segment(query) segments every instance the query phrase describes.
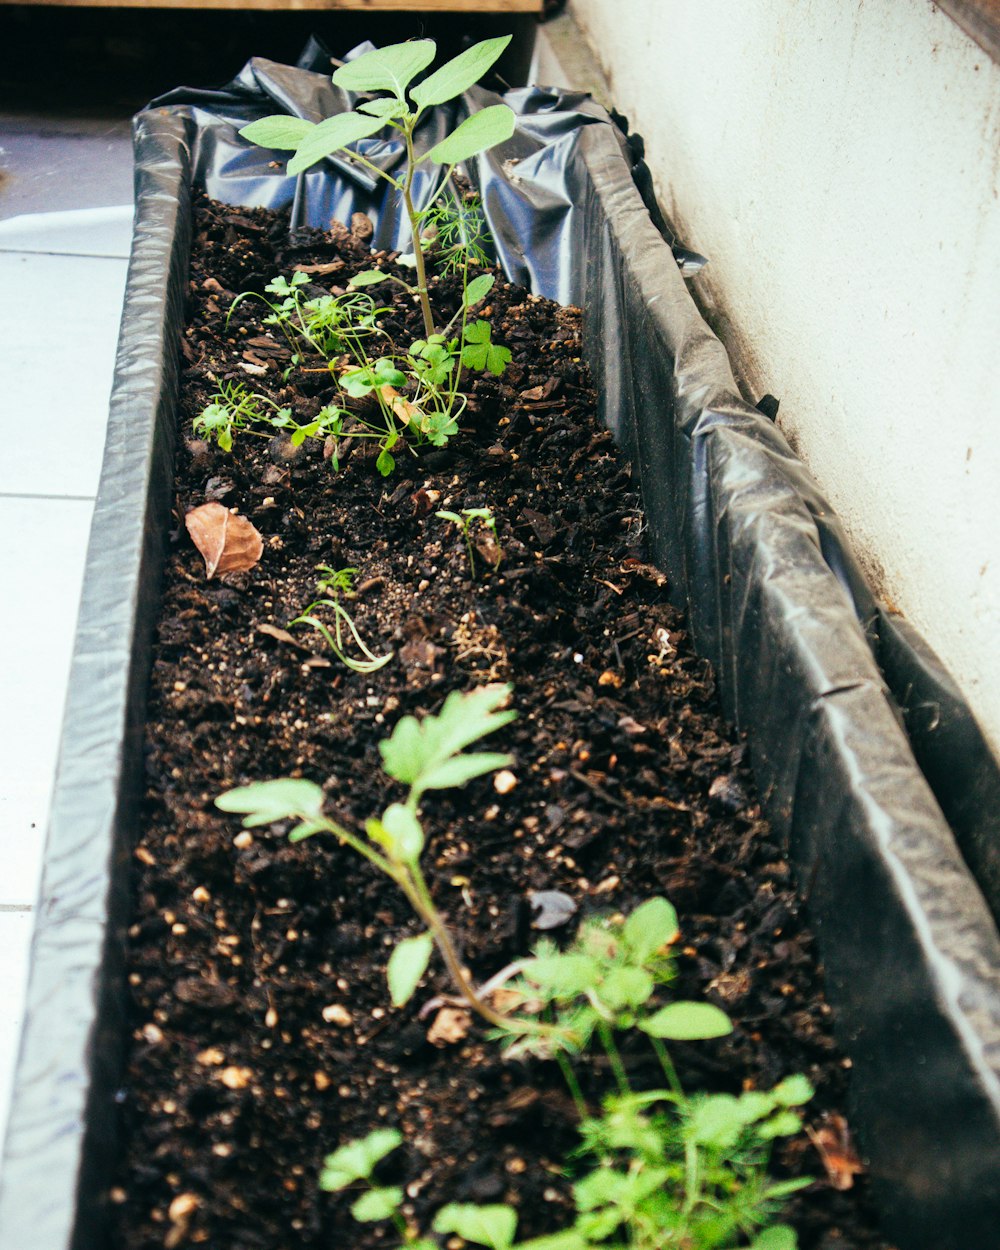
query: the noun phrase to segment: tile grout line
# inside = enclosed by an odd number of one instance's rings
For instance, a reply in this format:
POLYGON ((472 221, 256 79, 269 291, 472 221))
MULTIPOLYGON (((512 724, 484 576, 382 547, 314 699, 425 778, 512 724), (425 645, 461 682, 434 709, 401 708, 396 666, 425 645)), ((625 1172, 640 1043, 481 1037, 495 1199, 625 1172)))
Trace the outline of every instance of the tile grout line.
POLYGON ((129 260, 129 255, 52 250, 27 247, 7 247, 0 245, 0 254, 8 255, 37 256, 55 256, 88 260, 104 260, 125 261, 129 260))
POLYGON ((52 494, 17 492, 11 492, 0 490, 0 499, 23 500, 96 502, 96 494, 52 494))

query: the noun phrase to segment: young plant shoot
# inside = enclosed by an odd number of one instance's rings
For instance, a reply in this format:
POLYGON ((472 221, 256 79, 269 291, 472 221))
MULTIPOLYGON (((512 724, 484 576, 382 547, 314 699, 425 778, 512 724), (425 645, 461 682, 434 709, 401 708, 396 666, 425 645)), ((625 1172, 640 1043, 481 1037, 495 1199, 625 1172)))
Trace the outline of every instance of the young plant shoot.
MULTIPOLYGON (((443 167, 443 173, 426 199, 424 211, 444 193, 457 166, 511 138, 516 121, 512 110, 504 104, 491 105, 471 115, 426 153, 417 157, 413 137, 426 111, 456 98, 478 81, 492 67, 510 41, 510 35, 479 42, 412 86, 413 82, 431 65, 437 50, 433 39, 417 40, 370 51, 338 68, 332 76, 334 85, 365 97, 354 112, 339 114, 317 123, 286 115, 264 117, 239 131, 243 137, 265 148, 293 152, 288 164, 288 174, 298 174, 337 152, 361 165, 400 194, 411 230, 416 281, 414 291, 420 302, 427 340, 436 332, 429 296, 425 262, 420 240, 420 215, 414 200, 414 178, 418 167, 426 163, 443 167), (387 172, 350 146, 373 136, 387 126, 398 132, 405 146, 406 160, 402 174, 387 172)), ((374 271, 372 281, 384 280, 385 275, 374 271)))
POLYGON ((505 685, 492 685, 467 693, 451 692, 437 715, 429 715, 421 721, 406 715, 396 725, 390 737, 378 744, 387 775, 409 787, 405 801, 391 803, 380 817, 367 820, 364 836, 346 828, 323 813, 324 796, 320 787, 306 780, 284 779, 258 783, 223 793, 215 802, 224 811, 244 814, 243 827, 251 828, 291 819, 298 822, 289 835, 293 842, 327 831, 379 869, 399 887, 425 927, 421 934, 403 939, 392 952, 386 969, 392 1004, 402 1006, 410 999, 426 969, 436 944, 458 993, 484 1020, 501 1029, 509 1023, 484 1001, 469 978, 444 920, 433 900, 419 863, 426 839, 419 815, 420 800, 428 790, 458 787, 513 762, 508 754, 464 750, 515 719, 516 712, 503 709, 511 690, 505 685))
POLYGON ((487 507, 461 509, 461 514, 446 510, 436 511, 435 516, 458 527, 466 547, 471 575, 475 579, 475 559, 473 541, 471 530, 474 523, 478 523, 485 537, 490 540, 487 554, 496 551, 491 561, 495 571, 499 566, 502 556, 496 537, 496 521, 491 509, 487 507))
POLYGON ((383 656, 376 656, 362 639, 353 618, 341 602, 341 597, 353 598, 356 568, 333 569, 329 566, 321 565, 316 569, 324 575, 317 582, 317 589, 322 596, 308 605, 290 624, 310 626, 320 634, 341 663, 358 673, 369 674, 381 668, 393 658, 392 650, 383 656), (346 655, 345 628, 364 657, 360 660, 346 655), (316 614, 318 609, 327 609, 333 613, 333 633, 316 614))

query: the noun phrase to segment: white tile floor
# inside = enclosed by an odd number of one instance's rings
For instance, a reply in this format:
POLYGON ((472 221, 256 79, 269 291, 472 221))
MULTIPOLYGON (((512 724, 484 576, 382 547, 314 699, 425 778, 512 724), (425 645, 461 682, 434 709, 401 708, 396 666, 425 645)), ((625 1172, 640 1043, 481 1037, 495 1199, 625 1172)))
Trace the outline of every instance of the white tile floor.
POLYGON ((131 230, 131 206, 21 215, 0 222, 0 414, 0 588, 0 824, 0 1142, 5 1131, 24 1000, 30 940, 91 516, 98 483, 131 230))

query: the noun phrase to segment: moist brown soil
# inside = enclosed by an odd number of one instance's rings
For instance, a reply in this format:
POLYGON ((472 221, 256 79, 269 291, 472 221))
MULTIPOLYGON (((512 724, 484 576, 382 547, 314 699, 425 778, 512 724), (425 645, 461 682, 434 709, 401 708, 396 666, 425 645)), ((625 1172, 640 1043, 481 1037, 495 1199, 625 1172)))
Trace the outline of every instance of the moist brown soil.
MULTIPOLYGON (((370 266, 364 227, 296 233, 263 210, 233 210, 199 199, 183 356, 175 519, 152 677, 146 750, 148 794, 134 852, 134 920, 129 935, 132 1047, 123 1091, 128 1146, 113 1193, 119 1250, 206 1245, 215 1250, 297 1250, 395 1245, 387 1226, 356 1225, 345 1198, 317 1190, 323 1154, 378 1125, 399 1125, 407 1143, 387 1164, 421 1228, 444 1201, 514 1202, 524 1237, 564 1226, 571 1210, 565 1159, 576 1142, 574 1111, 555 1064, 503 1061, 475 1021, 456 1042, 434 1045, 420 1006, 449 987, 437 962, 407 1008, 390 1008, 383 973, 391 945, 418 928, 404 901, 374 870, 325 837, 289 845, 283 826, 246 833, 212 806, 220 791, 254 780, 300 774, 324 785, 331 813, 357 827, 401 792, 381 771, 377 745, 402 714, 436 711, 447 691, 509 681, 518 719, 487 744, 515 756, 513 789, 487 778, 425 800, 428 878, 477 979, 489 977, 538 938, 532 892, 561 890, 576 903, 576 916, 550 935, 567 937, 583 915, 628 910, 652 894, 666 894, 681 913, 678 994, 711 999, 734 1019, 730 1038, 674 1048, 682 1078, 691 1089, 768 1088, 788 1073, 805 1072, 818 1090, 807 1117, 812 1134, 781 1145, 773 1170, 821 1178, 789 1206, 804 1250, 883 1248, 861 1175, 847 1192, 833 1185, 815 1143, 842 1135, 848 1062, 835 1047, 816 953, 784 854, 760 812, 741 739, 720 717, 711 670, 689 649, 683 617, 669 605, 666 578, 646 561, 643 515, 628 467, 598 422, 580 343, 580 313, 499 284, 483 313, 514 358, 502 379, 474 376, 460 434, 445 448, 397 449, 395 474, 378 476, 372 443, 342 443, 336 473, 321 444, 238 435, 232 455, 191 439, 191 422, 223 379, 240 380, 306 419, 335 393, 319 359, 281 381, 291 352, 257 300, 244 300, 226 325, 231 298, 303 265, 322 291, 342 289, 354 269, 370 266), (317 564, 359 569, 352 614, 373 651, 395 650, 393 662, 367 677, 344 668, 307 627, 281 633, 314 595, 317 564), (188 509, 212 499, 238 509, 263 533, 264 557, 253 571, 209 580, 181 520, 188 509), (491 506, 503 556, 495 572, 478 555, 475 578, 459 535, 435 511, 491 506)), ((417 313, 406 296, 384 320, 386 332, 403 343, 420 334, 417 313)), ((608 1083, 607 1066, 592 1056, 579 1069, 585 1095, 596 1102, 608 1083)), ((637 1083, 652 1077, 643 1048, 625 1051, 637 1083)), ((435 281, 437 306, 450 316, 459 287, 435 281)), ((842 1152, 826 1151, 833 1177, 851 1179, 842 1152)))

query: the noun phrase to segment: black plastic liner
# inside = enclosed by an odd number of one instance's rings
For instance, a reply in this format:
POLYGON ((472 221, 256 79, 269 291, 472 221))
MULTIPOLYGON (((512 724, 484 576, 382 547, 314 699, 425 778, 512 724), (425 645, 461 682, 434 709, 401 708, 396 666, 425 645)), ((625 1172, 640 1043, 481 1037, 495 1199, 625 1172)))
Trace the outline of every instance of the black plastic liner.
MULTIPOLYGON (((755 771, 771 818, 790 846, 821 942, 842 1044, 854 1063, 853 1115, 879 1191, 888 1233, 906 1250, 996 1250, 1000 1235, 1000 935, 943 814, 943 807, 985 888, 997 888, 998 769, 955 686, 925 644, 875 603, 824 500, 771 421, 739 398, 723 348, 697 313, 674 259, 636 191, 622 137, 603 111, 585 96, 525 88, 504 97, 520 115, 511 143, 479 160, 475 171, 501 261, 511 278, 585 310, 586 351, 600 388, 604 416, 640 470, 653 545, 690 617, 698 647, 715 665, 727 711, 750 732, 755 771)), ((375 203, 353 169, 289 179, 236 137, 233 127, 280 107, 309 117, 350 104, 322 75, 254 60, 224 92, 176 92, 136 119, 137 215, 101 486, 93 526, 47 850, 21 1056, 0 1182, 0 1246, 7 1250, 103 1250, 109 1169, 116 1153, 126 994, 122 976, 130 846, 141 791, 144 703, 164 541, 170 520, 177 354, 187 276, 191 181, 230 203, 290 206, 299 223, 321 224, 361 208, 375 218, 378 246, 407 245, 398 212, 375 203)), ((476 89, 462 103, 467 110, 495 98, 476 89)), ((439 116, 428 126, 427 144, 447 125, 439 116)), ((398 159, 386 143, 378 159, 398 159)))

